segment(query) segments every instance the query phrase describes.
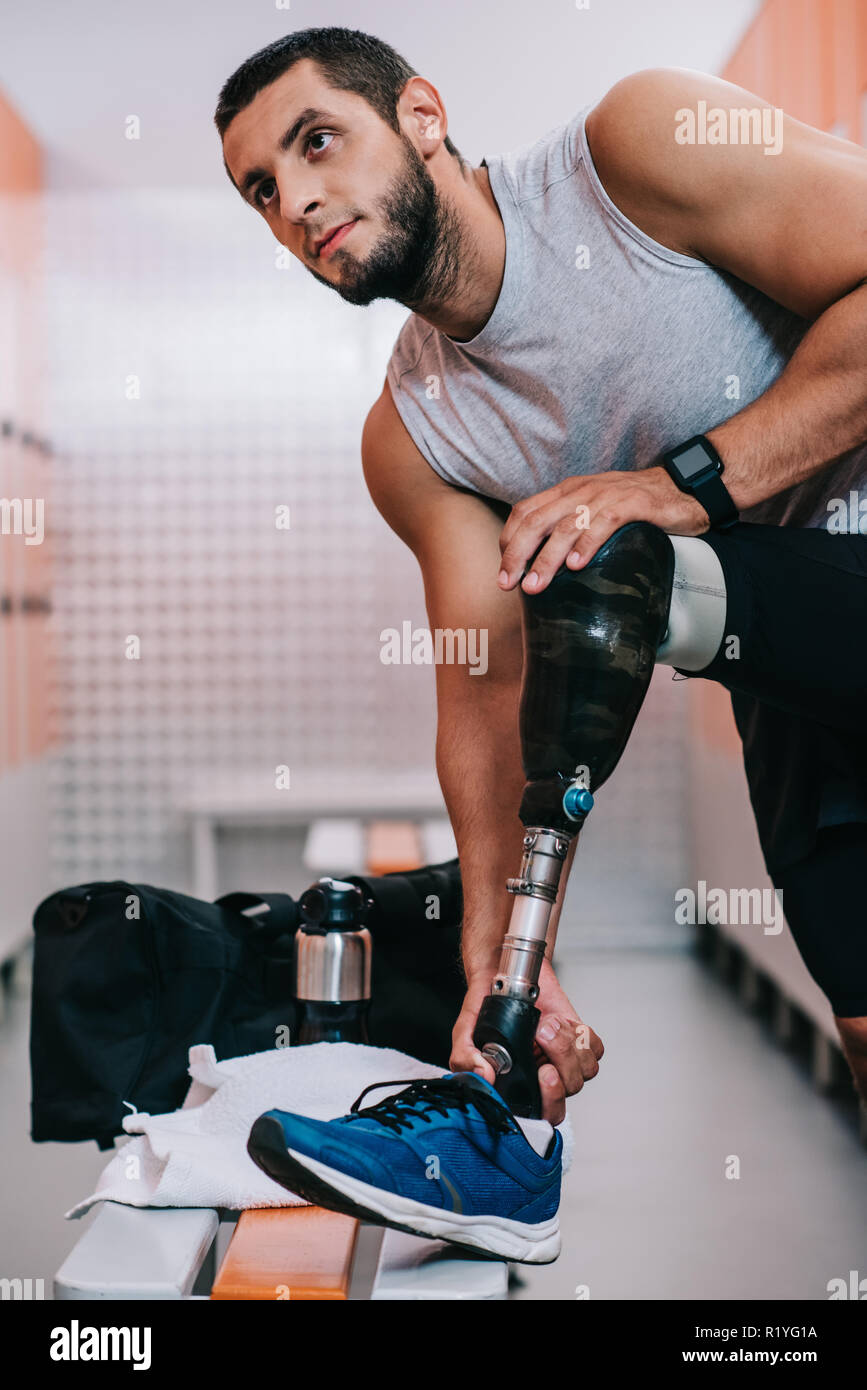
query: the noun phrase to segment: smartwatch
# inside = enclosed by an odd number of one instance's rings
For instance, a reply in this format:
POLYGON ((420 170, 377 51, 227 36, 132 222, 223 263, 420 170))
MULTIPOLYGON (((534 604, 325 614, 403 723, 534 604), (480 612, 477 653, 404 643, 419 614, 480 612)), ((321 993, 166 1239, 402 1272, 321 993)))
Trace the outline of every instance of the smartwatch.
POLYGON ((694 496, 707 513, 712 527, 727 528, 738 520, 738 511, 721 477, 724 467, 722 460, 709 440, 704 435, 696 435, 674 449, 663 453, 661 463, 679 489, 694 496))

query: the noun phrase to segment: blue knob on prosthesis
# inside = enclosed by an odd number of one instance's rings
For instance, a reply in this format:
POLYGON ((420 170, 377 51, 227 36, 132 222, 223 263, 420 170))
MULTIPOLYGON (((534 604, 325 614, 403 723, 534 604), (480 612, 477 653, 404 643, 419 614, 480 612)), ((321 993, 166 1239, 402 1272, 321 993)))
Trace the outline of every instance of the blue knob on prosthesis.
POLYGON ((574 820, 583 820, 592 808, 594 804, 594 798, 588 789, 574 785, 568 788, 563 797, 563 808, 567 816, 574 820))

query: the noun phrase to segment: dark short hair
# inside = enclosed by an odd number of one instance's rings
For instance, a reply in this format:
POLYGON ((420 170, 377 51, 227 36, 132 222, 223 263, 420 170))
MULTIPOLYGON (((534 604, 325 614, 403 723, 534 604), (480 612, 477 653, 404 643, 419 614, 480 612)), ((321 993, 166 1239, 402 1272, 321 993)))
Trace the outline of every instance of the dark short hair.
MULTIPOLYGON (((220 94, 214 120, 221 138, 236 115, 250 104, 256 95, 303 58, 314 60, 330 87, 359 94, 396 133, 401 133, 396 113, 398 99, 408 80, 418 74, 390 45, 375 37, 359 31, 336 27, 298 30, 271 43, 248 58, 225 82, 220 94)), ((447 135, 443 143, 447 151, 462 163, 462 156, 447 135)))

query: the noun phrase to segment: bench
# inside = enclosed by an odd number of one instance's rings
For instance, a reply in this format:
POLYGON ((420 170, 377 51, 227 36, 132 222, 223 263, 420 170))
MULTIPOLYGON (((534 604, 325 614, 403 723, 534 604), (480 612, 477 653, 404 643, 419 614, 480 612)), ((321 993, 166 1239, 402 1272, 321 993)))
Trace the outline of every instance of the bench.
MULTIPOLYGON (((291 768, 289 788, 264 787, 261 776, 225 773, 208 776, 178 789, 177 803, 190 828, 192 848, 192 895, 210 902, 219 895, 217 836, 220 828, 262 826, 309 826, 321 818, 348 818, 358 821, 386 818, 403 819, 445 816, 445 807, 435 772, 374 771, 347 771, 324 777, 320 769, 291 768)), ((351 865, 333 862, 324 866, 331 872, 353 872, 351 865)))
MULTIPOLYGON (((310 1205, 229 1212, 206 1209, 137 1209, 106 1201, 55 1277, 56 1299, 292 1300, 309 1301, 506 1299, 508 1265, 434 1241, 359 1222, 353 1218, 310 1205)), ((363 866, 372 873, 410 870, 429 860, 449 858, 450 826, 437 818, 421 829, 410 822, 373 821, 363 832, 359 821, 351 832, 362 848, 363 866)), ((332 867, 353 840, 348 837, 345 820, 320 823, 316 843, 332 867)))
POLYGON ((55 1276, 54 1295, 57 1300, 333 1300, 366 1301, 501 1300, 507 1298, 508 1268, 507 1263, 476 1256, 443 1243, 357 1222, 353 1219, 310 1206, 230 1212, 207 1209, 139 1209, 105 1201, 55 1276))
POLYGON ((457 856, 457 849, 449 819, 440 817, 421 817, 418 821, 399 823, 374 820, 366 823, 358 817, 319 817, 310 824, 302 855, 304 866, 315 874, 327 873, 333 876, 342 874, 387 873, 396 862, 398 869, 412 868, 420 864, 443 863, 457 856))

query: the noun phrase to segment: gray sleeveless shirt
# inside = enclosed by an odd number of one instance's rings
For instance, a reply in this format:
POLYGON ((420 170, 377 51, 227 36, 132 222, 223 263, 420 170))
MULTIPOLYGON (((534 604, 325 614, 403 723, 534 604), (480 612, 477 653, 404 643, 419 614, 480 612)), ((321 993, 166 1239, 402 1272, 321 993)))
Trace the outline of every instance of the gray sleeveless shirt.
MULTIPOLYGON (((504 278, 492 315, 474 338, 460 343, 411 313, 397 337, 386 374, 397 410, 425 460, 449 483, 513 505, 571 475, 638 469, 657 463, 660 452, 713 428, 760 396, 779 375, 810 323, 735 277, 663 246, 635 226, 607 196, 595 169, 584 131, 589 105, 568 122, 515 151, 484 160, 507 240, 504 278)), ((744 521, 824 527, 833 514, 836 530, 858 529, 856 500, 852 526, 840 525, 841 506, 867 477, 867 441, 808 480, 742 513, 744 521)))

